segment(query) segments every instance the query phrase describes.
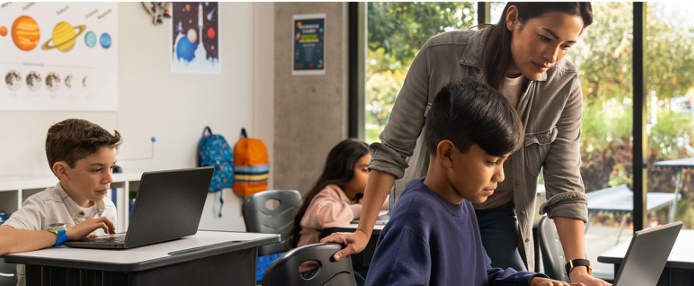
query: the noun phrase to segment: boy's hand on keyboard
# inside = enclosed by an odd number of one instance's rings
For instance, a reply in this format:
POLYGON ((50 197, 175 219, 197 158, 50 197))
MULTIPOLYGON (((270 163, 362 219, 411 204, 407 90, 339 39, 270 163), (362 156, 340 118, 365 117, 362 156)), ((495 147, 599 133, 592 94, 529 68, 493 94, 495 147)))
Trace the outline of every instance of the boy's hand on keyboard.
POLYGON ((105 217, 100 217, 98 218, 89 218, 83 222, 70 228, 68 228, 66 232, 69 240, 78 240, 83 238, 87 236, 95 230, 100 228, 104 230, 105 233, 110 234, 115 234, 115 226, 110 220, 105 217))

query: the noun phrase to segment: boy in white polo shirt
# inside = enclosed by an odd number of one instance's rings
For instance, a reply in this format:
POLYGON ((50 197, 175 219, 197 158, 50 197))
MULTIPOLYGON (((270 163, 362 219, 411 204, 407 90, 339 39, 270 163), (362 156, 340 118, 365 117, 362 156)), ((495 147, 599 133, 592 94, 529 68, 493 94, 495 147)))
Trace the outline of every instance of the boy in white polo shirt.
MULTIPOLYGON (((82 119, 68 119, 55 124, 49 128, 46 141, 46 153, 52 172, 59 180, 55 187, 50 187, 43 191, 29 197, 23 204, 0 228, 0 256, 9 253, 31 251, 61 244, 66 240, 77 240, 85 237, 110 233, 115 233, 116 213, 115 205, 108 199, 104 199, 112 180, 111 173, 116 161, 116 149, 121 141, 120 134, 116 130, 114 136, 98 125, 82 119)), ((25 285, 24 268, 22 264, 17 266, 18 285, 25 285)))

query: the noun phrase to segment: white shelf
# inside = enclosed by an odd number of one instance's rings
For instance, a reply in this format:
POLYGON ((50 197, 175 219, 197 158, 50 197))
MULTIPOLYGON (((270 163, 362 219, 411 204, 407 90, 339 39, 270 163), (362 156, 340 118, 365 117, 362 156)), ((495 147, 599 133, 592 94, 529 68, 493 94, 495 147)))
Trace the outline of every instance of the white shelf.
MULTIPOLYGON (((54 176, 46 176, 44 177, 0 177, 0 210, 6 211, 10 215, 17 210, 28 197, 45 189, 57 185, 58 179, 54 176)), ((113 181, 110 187, 118 190, 116 202, 118 222, 116 226, 118 232, 123 232, 128 228, 129 208, 129 201, 128 197, 130 191, 137 191, 141 177, 143 172, 130 172, 126 173, 112 174, 113 181)), ((107 197, 111 198, 110 191, 107 197)))

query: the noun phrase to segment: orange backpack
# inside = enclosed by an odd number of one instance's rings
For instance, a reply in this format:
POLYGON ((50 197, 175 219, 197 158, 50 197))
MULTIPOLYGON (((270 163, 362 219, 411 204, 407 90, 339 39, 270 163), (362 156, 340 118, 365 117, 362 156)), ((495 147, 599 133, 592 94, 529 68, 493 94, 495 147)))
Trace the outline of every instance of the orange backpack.
POLYGON ((242 128, 241 133, 243 138, 236 144, 234 151, 234 178, 233 189, 234 193, 240 196, 248 196, 267 189, 267 183, 270 166, 267 150, 265 144, 259 139, 248 138, 245 128, 242 128))

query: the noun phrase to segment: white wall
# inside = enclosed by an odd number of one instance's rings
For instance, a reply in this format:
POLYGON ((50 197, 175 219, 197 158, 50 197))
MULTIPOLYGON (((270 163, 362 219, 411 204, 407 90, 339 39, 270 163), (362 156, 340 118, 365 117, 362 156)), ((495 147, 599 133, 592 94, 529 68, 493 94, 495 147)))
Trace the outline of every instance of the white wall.
MULTIPOLYGON (((191 167, 195 166, 196 148, 204 127, 208 124, 215 133, 223 134, 231 144, 236 141, 241 127, 246 127, 250 136, 263 140, 267 144, 271 162, 274 158, 273 149, 273 91, 274 9, 274 3, 220 3, 220 30, 222 75, 177 74, 169 72, 170 43, 168 23, 158 26, 153 25, 150 17, 139 2, 119 4, 118 112, 0 111, 0 178, 24 176, 52 176, 43 150, 47 128, 57 121, 74 117, 87 119, 109 130, 118 130, 125 137, 117 155, 118 163, 126 172, 191 167), (153 155, 150 141, 150 137, 156 137, 153 155)), ((224 190, 225 205, 222 219, 216 218, 211 202, 215 202, 214 195, 209 195, 200 228, 211 229, 245 230, 240 209, 240 199, 229 190, 224 190)))

